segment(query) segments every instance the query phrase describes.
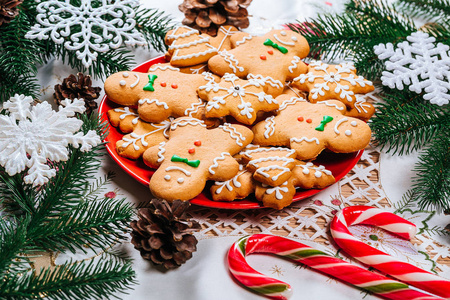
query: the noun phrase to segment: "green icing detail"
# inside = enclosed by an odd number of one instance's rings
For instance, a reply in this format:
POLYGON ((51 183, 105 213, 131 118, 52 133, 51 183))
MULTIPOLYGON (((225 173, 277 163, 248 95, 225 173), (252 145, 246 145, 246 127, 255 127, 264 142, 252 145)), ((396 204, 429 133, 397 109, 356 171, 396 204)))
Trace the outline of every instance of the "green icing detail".
POLYGON ((270 294, 281 293, 286 291, 289 290, 289 286, 284 284, 272 284, 274 285, 270 285, 262 287, 251 287, 251 289, 258 293, 263 294, 270 294))
POLYGON ((325 125, 333 120, 333 117, 325 115, 324 117, 323 115, 323 119, 320 123, 320 125, 315 128, 315 130, 320 131, 324 131, 324 129, 325 125))
POLYGON ((199 166, 200 162, 200 160, 188 160, 187 158, 183 158, 177 155, 173 155, 171 159, 172 162, 181 162, 185 163, 190 166, 196 168, 199 166))
POLYGON ((363 289, 368 290, 374 293, 385 293, 394 291, 408 288, 408 285, 401 283, 397 283, 391 282, 393 283, 385 283, 373 286, 367 286, 363 287, 363 289))
POLYGON ((294 259, 300 257, 304 258, 317 255, 320 255, 331 256, 319 250, 313 249, 303 249, 305 250, 300 250, 296 252, 286 255, 286 257, 292 258, 294 259))
POLYGON ((155 80, 158 76, 153 74, 149 74, 148 76, 149 80, 149 83, 144 86, 143 89, 143 90, 148 91, 153 91, 151 92, 155 91, 153 85, 155 80))
POLYGON ((372 234, 368 236, 370 237, 369 238, 374 241, 378 241, 378 239, 379 239, 377 235, 372 234))
POLYGON ((286 54, 288 51, 288 49, 282 46, 280 46, 272 41, 273 40, 267 39, 266 40, 263 44, 267 46, 269 46, 273 47, 273 48, 278 50, 284 54, 286 54))

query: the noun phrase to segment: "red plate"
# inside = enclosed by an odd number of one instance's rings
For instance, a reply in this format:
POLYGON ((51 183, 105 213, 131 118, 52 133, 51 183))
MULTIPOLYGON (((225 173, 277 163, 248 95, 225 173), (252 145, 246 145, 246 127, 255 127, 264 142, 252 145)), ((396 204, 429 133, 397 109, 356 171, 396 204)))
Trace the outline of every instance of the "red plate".
MULTIPOLYGON (((141 159, 136 161, 121 157, 117 153, 115 149, 115 145, 118 140, 122 139, 123 134, 115 128, 111 126, 109 129, 109 134, 106 138, 106 149, 113 159, 129 174, 143 184, 148 185, 154 170, 146 166, 141 159)), ((317 165, 323 165, 332 172, 337 181, 344 177, 356 164, 359 160, 364 150, 361 150, 357 152, 345 154, 340 154, 323 152, 314 162, 317 165)), ((231 209, 246 209, 263 208, 262 203, 256 200, 253 196, 242 200, 236 200, 232 202, 224 202, 212 201, 207 188, 203 193, 190 201, 193 204, 209 207, 231 209)), ((118 107, 118 105, 109 100, 105 95, 100 104, 99 111, 103 119, 107 121, 107 111, 114 108, 118 107)), ((147 72, 150 66, 157 63, 162 63, 166 62, 163 56, 150 60, 134 68, 133 71, 142 72, 147 72)), ((298 190, 292 201, 298 201, 309 197, 321 191, 321 189, 312 189, 308 190, 298 190)))

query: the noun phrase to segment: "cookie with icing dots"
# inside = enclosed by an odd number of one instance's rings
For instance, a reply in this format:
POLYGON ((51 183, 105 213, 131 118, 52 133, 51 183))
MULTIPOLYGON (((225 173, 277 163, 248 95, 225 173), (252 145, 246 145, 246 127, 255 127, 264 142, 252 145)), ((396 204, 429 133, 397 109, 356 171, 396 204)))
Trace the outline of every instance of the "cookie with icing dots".
POLYGON ((296 154, 294 150, 281 147, 261 147, 256 149, 248 150, 241 152, 242 161, 247 164, 247 169, 252 173, 255 180, 270 186, 277 186, 281 184, 291 177, 291 171, 294 167, 296 154))
POLYGON ((241 79, 235 75, 227 73, 222 78, 220 82, 209 81, 208 84, 199 87, 198 91, 199 97, 207 101, 205 116, 209 118, 217 118, 232 115, 235 119, 241 123, 249 125, 253 124, 257 117, 258 111, 272 111, 278 109, 278 103, 271 95, 264 93, 270 86, 271 80, 259 75, 255 76, 249 73, 248 80, 241 79))
POLYGON ((280 104, 280 108, 274 116, 269 117, 255 125, 252 129, 255 135, 253 143, 264 146, 286 146, 296 151, 297 158, 301 160, 311 160, 317 157, 325 148, 337 153, 348 153, 357 151, 363 149, 369 144, 371 136, 371 131, 368 125, 364 122, 355 118, 344 116, 345 106, 342 102, 335 100, 327 100, 327 103, 309 103, 305 99, 293 97, 280 104))
POLYGON ((170 129, 171 121, 170 119, 164 121, 160 123, 150 123, 142 121, 135 110, 128 107, 119 107, 121 108, 112 109, 107 112, 108 117, 112 126, 117 127, 123 132, 128 134, 124 135, 121 140, 116 142, 116 150, 119 155, 131 159, 137 159, 142 156, 145 150, 152 146, 157 145, 168 140, 168 130, 170 129))
POLYGON ((356 70, 352 63, 344 63, 336 65, 327 64, 320 61, 314 61, 309 64, 307 74, 301 74, 292 80, 292 85, 309 93, 308 100, 313 103, 320 101, 331 99, 336 99, 342 102, 348 107, 355 108, 356 96, 354 95, 358 93, 362 94, 370 92, 374 90, 373 83, 356 74, 356 70))
POLYGON ((204 73, 200 75, 186 74, 179 72, 179 69, 166 65, 157 64, 152 66, 147 73, 135 72, 129 71, 116 73, 108 77, 105 82, 105 92, 110 100, 121 105, 131 106, 138 105, 138 113, 141 119, 147 122, 156 123, 162 122, 170 117, 192 116, 198 118, 203 118, 205 113, 204 109, 205 105, 198 97, 197 92, 198 87, 216 79, 209 73, 204 73))
POLYGON ((192 199, 202 192, 207 180, 225 181, 231 178, 239 172, 239 163, 232 157, 250 143, 253 137, 252 130, 242 125, 233 125, 226 123, 214 129, 208 129, 202 120, 186 117, 181 117, 172 122, 169 134, 169 140, 146 150, 143 155, 144 163, 153 168, 158 168, 151 178, 150 183, 150 189, 154 196, 171 201, 178 199, 186 201, 192 199))
POLYGON ((213 56, 217 54, 217 49, 209 43, 211 36, 200 34, 198 30, 185 26, 178 26, 172 30, 168 31, 165 37, 165 42, 169 47, 165 58, 170 61, 170 65, 178 67, 185 67, 205 63, 213 56))
POLYGON ((258 200, 263 202, 263 206, 270 207, 277 209, 281 209, 291 204, 296 191, 296 187, 303 189, 307 189, 316 188, 321 189, 335 183, 335 179, 331 172, 321 165, 317 166, 310 162, 306 163, 301 161, 296 160, 296 164, 292 171, 292 174, 290 178, 279 186, 272 187, 264 184, 257 184, 255 188, 255 195, 258 200))
POLYGON ((218 55, 211 58, 208 62, 209 69, 216 74, 222 76, 226 73, 233 73, 241 78, 245 78, 249 73, 254 74, 259 74, 265 77, 271 77, 278 85, 270 87, 269 93, 275 96, 279 95, 283 89, 285 81, 290 81, 301 74, 306 72, 307 66, 300 60, 308 55, 309 49, 309 45, 304 37, 290 30, 273 30, 262 36, 254 36, 241 32, 234 34, 231 38, 231 42, 233 49, 219 51, 218 55))

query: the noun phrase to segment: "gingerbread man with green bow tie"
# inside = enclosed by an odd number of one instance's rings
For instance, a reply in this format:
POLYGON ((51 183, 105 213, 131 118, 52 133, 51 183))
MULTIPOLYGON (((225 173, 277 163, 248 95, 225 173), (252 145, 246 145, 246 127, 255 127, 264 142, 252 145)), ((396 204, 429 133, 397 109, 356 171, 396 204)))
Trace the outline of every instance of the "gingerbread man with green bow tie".
POLYGON ((253 36, 247 33, 240 32, 234 34, 231 38, 231 42, 233 49, 220 51, 219 54, 211 58, 208 63, 210 70, 221 77, 226 73, 232 73, 241 78, 245 78, 249 74, 257 74, 271 77, 274 82, 270 89, 269 93, 275 97, 282 93, 285 81, 290 81, 301 74, 306 73, 308 67, 300 60, 308 55, 309 51, 309 46, 305 38, 299 34, 287 29, 285 30, 273 30, 262 36, 253 36))
POLYGON ((144 163, 153 168, 158 168, 151 178, 149 186, 154 196, 170 201, 178 199, 185 201, 196 197, 203 191, 207 180, 227 180, 236 175, 239 170, 239 163, 232 157, 247 146, 253 140, 253 132, 245 126, 225 123, 214 129, 208 129, 202 120, 188 117, 181 117, 172 122, 169 134, 169 140, 146 150, 143 155, 144 163))

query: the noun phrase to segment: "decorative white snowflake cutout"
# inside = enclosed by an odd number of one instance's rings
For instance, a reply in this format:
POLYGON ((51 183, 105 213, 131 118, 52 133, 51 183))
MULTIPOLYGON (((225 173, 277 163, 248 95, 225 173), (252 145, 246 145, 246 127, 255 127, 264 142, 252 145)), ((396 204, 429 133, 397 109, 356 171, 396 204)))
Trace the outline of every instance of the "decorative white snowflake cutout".
POLYGON ((82 61, 83 65, 88 69, 96 59, 99 52, 106 52, 111 49, 117 49, 123 44, 130 46, 140 45, 141 46, 146 44, 144 37, 135 29, 136 21, 134 20, 135 12, 133 8, 139 5, 139 0, 101 0, 100 4, 96 5, 92 5, 91 0, 81 0, 81 6, 75 6, 70 4, 69 0, 62 1, 54 0, 41 2, 37 7, 37 12, 36 23, 26 35, 25 38, 44 40, 51 38, 56 44, 64 44, 65 48, 72 51, 76 51, 77 58, 82 61))
POLYGON ((80 119, 72 118, 77 112, 81 113, 85 111, 84 101, 76 99, 72 100, 66 99, 61 102, 64 106, 60 106, 58 112, 54 111, 49 103, 45 102, 32 106, 33 98, 17 94, 4 103, 3 107, 10 114, 0 115, 0 165, 4 167, 7 173, 12 176, 21 172, 28 168, 27 174, 24 178, 25 183, 35 186, 46 184, 51 177, 56 176, 56 170, 49 165, 49 161, 56 162, 67 160, 69 152, 67 148, 69 144, 76 148, 80 147, 80 151, 89 151, 92 147, 101 143, 100 137, 92 130, 85 134, 79 131, 83 123, 80 119))
POLYGON ((405 84, 409 86, 409 90, 419 93, 425 90, 424 99, 441 106, 450 102, 450 55, 449 46, 445 45, 441 43, 435 44, 435 38, 430 36, 426 33, 418 31, 407 37, 407 41, 398 44, 395 50, 392 43, 378 45, 374 47, 375 52, 381 60, 390 59, 385 64, 387 71, 383 72, 381 78, 383 85, 403 90, 405 84))

